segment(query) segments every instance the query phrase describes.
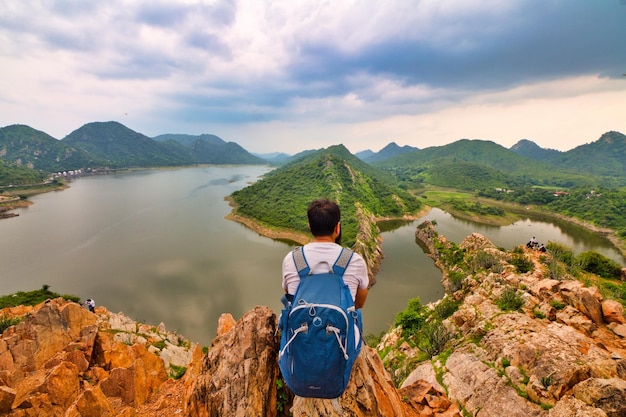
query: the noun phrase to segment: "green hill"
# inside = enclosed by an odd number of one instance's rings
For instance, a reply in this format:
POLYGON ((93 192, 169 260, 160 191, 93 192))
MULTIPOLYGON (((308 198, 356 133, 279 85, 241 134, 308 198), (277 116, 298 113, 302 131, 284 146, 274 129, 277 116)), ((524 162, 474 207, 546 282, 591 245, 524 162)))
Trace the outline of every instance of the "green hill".
POLYGON ((186 147, 190 146, 197 141, 201 141, 213 145, 218 145, 226 143, 223 139, 215 135, 207 134, 196 135, 178 134, 163 134, 152 138, 158 142, 168 142, 173 140, 177 142, 186 147))
POLYGON ((21 166, 19 166, 0 158, 0 193, 5 186, 14 185, 26 185, 42 183, 47 177, 47 176, 44 172, 21 166))
POLYGON ((146 136, 132 130, 117 122, 94 122, 85 125, 71 133, 62 141, 74 147, 83 149, 94 155, 107 166, 113 168, 141 167, 172 166, 189 164, 190 162, 186 155, 182 154, 178 150, 153 140, 146 136))
POLYGON ((601 178, 586 174, 564 164, 556 165, 552 162, 534 160, 518 154, 491 141, 473 140, 464 139, 444 146, 427 148, 404 154, 373 164, 392 172, 405 182, 412 183, 422 182, 458 188, 456 183, 465 184, 462 189, 471 189, 469 184, 475 184, 480 189, 491 186, 514 188, 524 185, 550 185, 559 187, 582 186, 591 186, 602 182, 601 178), (486 176, 484 186, 470 178, 477 178, 479 168, 486 176))
POLYGON ((444 162, 433 166, 429 169, 426 181, 431 184, 443 187, 452 188, 462 190, 476 190, 486 188, 504 188, 512 183, 511 177, 497 170, 481 164, 463 161, 454 163, 450 162, 444 162))
POLYGON ((584 175, 593 175, 605 177, 615 181, 622 185, 626 185, 626 135, 619 132, 612 131, 604 134, 596 141, 588 144, 579 146, 567 152, 560 154, 549 161, 553 165, 569 171, 584 175))
POLYGON ((510 150, 522 156, 528 157, 528 158, 541 161, 547 161, 558 156, 561 152, 557 150, 551 149, 547 149, 539 147, 536 143, 526 139, 522 139, 510 148, 510 150))
POLYGON ((430 167, 442 163, 470 162, 484 165, 506 173, 527 173, 548 168, 540 163, 519 155, 491 141, 463 139, 447 145, 427 148, 403 154, 375 164, 382 167, 413 166, 418 165, 430 167))
POLYGON ((308 153, 269 173, 265 177, 254 184, 236 192, 232 196, 238 206, 237 213, 250 217, 270 226, 292 229, 297 231, 308 232, 306 209, 309 202, 317 198, 326 197, 338 202, 342 210, 342 243, 351 247, 355 242, 359 228, 359 211, 378 217, 397 217, 415 212, 421 208, 421 203, 414 197, 397 187, 395 180, 392 176, 363 162, 354 156, 341 144, 329 148, 308 153))
POLYGON ((49 173, 59 171, 69 170, 87 167, 93 165, 97 159, 84 150, 58 140, 45 133, 24 125, 12 125, 0 128, 0 154, 6 161, 32 168, 45 171, 49 173))

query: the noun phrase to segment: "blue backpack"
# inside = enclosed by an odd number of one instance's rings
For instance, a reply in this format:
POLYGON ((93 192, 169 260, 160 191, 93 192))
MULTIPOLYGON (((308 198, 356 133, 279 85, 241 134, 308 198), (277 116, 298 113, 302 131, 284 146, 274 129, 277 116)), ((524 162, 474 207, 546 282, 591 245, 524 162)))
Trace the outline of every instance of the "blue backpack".
POLYGON ((352 250, 344 248, 328 273, 312 274, 301 246, 293 250, 293 258, 301 280, 292 300, 283 297, 284 308, 279 321, 279 327, 282 332, 279 357, 279 366, 286 384, 296 396, 331 399, 341 397, 348 384, 352 367, 360 351, 362 343, 362 328, 361 311, 356 309, 348 286, 344 283, 343 276, 353 254, 352 250))

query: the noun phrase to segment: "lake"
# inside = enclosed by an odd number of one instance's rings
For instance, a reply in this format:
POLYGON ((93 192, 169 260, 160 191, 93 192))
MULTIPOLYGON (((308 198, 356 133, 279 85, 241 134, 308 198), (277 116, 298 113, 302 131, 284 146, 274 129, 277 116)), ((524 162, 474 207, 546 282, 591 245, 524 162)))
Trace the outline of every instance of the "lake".
MULTIPOLYGON (((280 308, 282 259, 292 246, 288 243, 265 238, 239 224, 223 219, 231 211, 224 197, 256 180, 270 169, 262 166, 206 166, 180 169, 147 170, 102 176, 83 177, 71 182, 69 189, 38 195, 32 198, 33 206, 15 211, 19 216, 0 221, 0 295, 37 289, 46 283, 52 291, 93 299, 113 312, 123 312, 137 321, 156 325, 163 321, 167 328, 204 345, 209 345, 215 334, 218 316, 229 312, 237 319, 257 305, 266 305, 278 312, 280 308)), ((394 224, 383 233, 385 258, 363 311, 366 333, 379 333, 388 329, 396 314, 405 308, 410 298, 419 297, 425 303, 441 298, 444 293, 440 281, 441 273, 415 242, 414 229, 420 221, 394 224)), ((437 230, 457 243, 474 231, 484 234, 497 245, 508 249, 526 242, 534 234, 541 242, 558 241, 570 246, 577 252, 595 250, 623 263, 621 256, 608 242, 579 227, 528 218, 506 227, 486 226, 457 219, 436 208, 424 218, 438 221, 437 230)))

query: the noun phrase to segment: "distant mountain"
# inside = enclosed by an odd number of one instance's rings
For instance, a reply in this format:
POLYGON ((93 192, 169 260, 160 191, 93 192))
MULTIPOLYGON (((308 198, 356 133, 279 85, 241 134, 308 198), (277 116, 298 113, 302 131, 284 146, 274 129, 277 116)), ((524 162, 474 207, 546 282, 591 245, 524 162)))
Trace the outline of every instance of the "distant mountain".
POLYGON ((376 154, 372 150, 368 149, 366 150, 360 151, 354 154, 356 157, 364 161, 376 154))
POLYGON ((264 154, 256 153, 252 154, 272 164, 280 165, 288 161, 292 157, 291 155, 279 152, 275 152, 271 153, 262 153, 264 154))
POLYGON ((554 158, 562 153, 557 150, 551 149, 547 149, 539 147, 536 143, 526 139, 522 139, 509 149, 519 155, 527 157, 531 159, 542 161, 547 161, 554 158))
POLYGON ((433 147, 406 153, 372 164, 390 170, 405 181, 416 182, 423 182, 446 187, 470 189, 472 183, 480 188, 497 187, 513 187, 522 183, 528 185, 536 184, 561 186, 586 185, 593 183, 593 178, 562 167, 556 167, 549 162, 534 160, 518 154, 491 141, 462 139, 456 142, 438 147, 433 147), (481 170, 484 176, 480 182, 481 170))
POLYGON ((173 140, 187 147, 191 146, 195 142, 199 140, 207 143, 213 145, 221 145, 227 142, 215 135, 207 134, 196 135, 178 134, 164 134, 152 138, 158 142, 167 142, 173 140))
POLYGON ((406 153, 419 150, 418 148, 406 145, 401 147, 394 142, 391 142, 378 152, 366 157, 360 158, 369 163, 381 161, 406 153))
POLYGON ((184 149, 191 162, 198 164, 265 164, 268 162, 260 158, 253 155, 237 144, 233 142, 227 142, 217 136, 208 134, 197 135, 171 134, 166 134, 155 137, 154 140, 165 144, 181 151, 184 149), (182 149, 177 145, 183 145, 182 149))
POLYGON ((491 141, 462 139, 447 145, 427 148, 405 153, 374 164, 386 167, 420 165, 432 166, 444 162, 469 162, 482 164, 500 171, 512 173, 517 172, 530 172, 541 164, 519 155, 491 141))
POLYGON ((398 187, 395 179, 390 174, 371 166, 355 157, 342 144, 325 149, 310 152, 270 172, 261 180, 243 189, 233 193, 232 197, 238 205, 237 212, 274 227, 292 229, 307 233, 306 208, 309 202, 316 198, 327 197, 339 202, 342 210, 342 231, 345 244, 350 245, 354 243, 359 230, 358 220, 365 212, 377 217, 396 216, 415 212, 422 206, 419 200, 398 187))
POLYGON ((585 175, 597 175, 605 177, 609 177, 622 184, 626 181, 626 135, 615 131, 611 131, 602 135, 597 141, 587 144, 579 146, 569 151, 560 154, 556 157, 550 160, 551 163, 563 169, 585 175))
POLYGON ((117 168, 176 166, 198 164, 266 164, 266 161, 251 154, 234 142, 226 142, 214 135, 206 134, 196 136, 180 134, 165 134, 152 139, 117 122, 91 122, 74 131, 61 140, 56 139, 45 133, 24 125, 14 125, 0 128, 0 158, 17 165, 41 170, 50 173, 85 168, 117 168))
POLYGON ((0 156, 7 161, 23 166, 44 171, 49 173, 59 171, 76 169, 91 166, 98 162, 97 158, 84 150, 58 140, 45 133, 24 125, 12 125, 0 128, 0 156))
POLYGON ((184 165, 190 162, 187 156, 176 149, 155 141, 148 137, 132 130, 117 122, 97 122, 89 123, 74 131, 64 138, 63 142, 71 146, 83 149, 94 155, 106 166, 112 168, 171 166, 184 165))

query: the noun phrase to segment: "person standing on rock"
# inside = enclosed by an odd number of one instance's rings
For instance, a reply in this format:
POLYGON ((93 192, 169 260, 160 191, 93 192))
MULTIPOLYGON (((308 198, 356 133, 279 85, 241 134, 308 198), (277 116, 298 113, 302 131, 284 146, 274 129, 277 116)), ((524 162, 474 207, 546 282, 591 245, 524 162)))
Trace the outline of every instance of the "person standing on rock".
MULTIPOLYGON (((307 212, 309 228, 314 238, 313 242, 304 245, 303 250, 307 263, 313 268, 312 273, 314 274, 327 271, 329 266, 333 265, 339 256, 342 250, 340 243, 341 234, 340 209, 336 203, 327 199, 317 199, 309 204, 307 212)), ((354 253, 343 275, 343 280, 350 290, 356 309, 364 307, 368 292, 369 280, 367 266, 363 258, 359 254, 354 253)), ((282 286, 288 297, 294 295, 298 287, 300 279, 292 253, 291 251, 285 257, 282 264, 282 286)))
POLYGON ((85 304, 90 312, 95 313, 95 301, 92 299, 90 298, 86 300, 85 304))

